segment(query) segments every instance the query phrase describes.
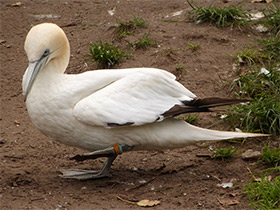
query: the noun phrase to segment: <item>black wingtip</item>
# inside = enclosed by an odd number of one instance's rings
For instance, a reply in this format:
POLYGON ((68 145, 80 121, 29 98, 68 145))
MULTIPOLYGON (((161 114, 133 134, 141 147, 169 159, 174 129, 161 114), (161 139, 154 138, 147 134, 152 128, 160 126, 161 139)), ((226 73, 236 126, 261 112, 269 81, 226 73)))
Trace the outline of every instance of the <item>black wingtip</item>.
POLYGON ((224 98, 212 97, 214 98, 209 98, 195 99, 191 101, 184 101, 183 103, 188 106, 192 106, 202 108, 209 108, 213 107, 222 106, 230 105, 240 103, 246 103, 252 101, 248 99, 238 99, 228 98, 224 98))

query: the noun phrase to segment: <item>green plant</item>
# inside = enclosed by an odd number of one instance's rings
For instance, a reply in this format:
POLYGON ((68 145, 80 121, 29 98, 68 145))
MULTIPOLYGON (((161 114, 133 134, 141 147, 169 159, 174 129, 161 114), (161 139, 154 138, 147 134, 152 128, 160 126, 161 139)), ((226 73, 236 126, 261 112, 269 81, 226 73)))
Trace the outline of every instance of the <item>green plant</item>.
POLYGON ((189 0, 187 0, 188 4, 191 6, 192 10, 189 14, 190 14, 191 19, 198 23, 201 22, 208 22, 212 24, 214 24, 219 27, 223 27, 236 24, 237 25, 244 25, 248 19, 248 12, 239 7, 235 6, 231 6, 223 8, 219 8, 212 6, 212 5, 207 8, 205 7, 199 6, 196 4, 191 4, 189 0))
POLYGON ((280 60, 280 37, 272 37, 268 39, 263 39, 259 42, 262 48, 260 51, 264 54, 266 54, 269 59, 274 61, 274 60, 279 62, 280 60))
POLYGON ((221 148, 221 146, 218 146, 220 147, 216 150, 213 150, 214 154, 212 158, 215 159, 219 159, 224 160, 224 159, 232 157, 237 151, 238 150, 234 150, 232 146, 231 146, 227 148, 221 148))
POLYGON ((133 20, 121 21, 118 20, 117 23, 118 24, 117 31, 120 37, 121 37, 132 34, 136 29, 136 28, 145 26, 146 25, 146 21, 142 18, 136 17, 135 16, 133 20))
POLYGON ((180 120, 183 120, 187 122, 187 123, 194 124, 198 121, 198 114, 193 114, 195 115, 189 114, 188 114, 183 117, 179 117, 180 120))
POLYGON ((261 158, 262 162, 263 162, 275 167, 279 167, 280 165, 280 147, 279 145, 277 149, 277 147, 272 149, 269 148, 269 145, 265 145, 262 150, 262 153, 261 158))
POLYGON ((244 105, 238 105, 230 108, 229 110, 230 112, 225 120, 235 127, 238 127, 246 131, 251 132, 257 132, 270 133, 276 135, 280 134, 280 106, 279 97, 267 96, 268 97, 263 97, 255 99, 248 104, 244 105))
POLYGON ((182 73, 184 72, 184 67, 180 65, 177 65, 175 68, 176 71, 182 73))
POLYGON ((194 44, 188 43, 187 45, 189 46, 192 51, 196 51, 197 50, 200 48, 200 44, 194 44))
POLYGON ((263 177, 262 177, 260 182, 254 182, 253 176, 250 183, 246 185, 244 189, 245 191, 248 195, 250 202, 251 206, 255 209, 267 210, 268 209, 272 210, 274 209, 275 210, 280 208, 280 198, 279 200, 280 194, 280 176, 279 176, 275 178, 274 182, 272 181, 267 180, 267 178, 263 177))
POLYGON ((96 62, 98 62, 98 66, 101 68, 111 68, 120 62, 122 58, 128 57, 128 56, 125 52, 120 50, 118 47, 108 43, 103 44, 102 40, 101 42, 100 40, 98 44, 92 44, 90 47, 90 54, 91 52, 90 58, 96 62))
POLYGON ((237 58, 238 62, 241 64, 253 65, 254 64, 263 64, 265 59, 267 59, 267 57, 266 55, 261 53, 259 50, 252 48, 244 48, 244 49, 237 53, 234 57, 237 58))
POLYGON ((252 132, 259 132, 270 133, 276 135, 280 133, 280 100, 279 102, 280 94, 280 71, 274 69, 270 69, 265 73, 260 73, 260 71, 252 71, 249 73, 241 75, 239 79, 235 80, 231 85, 232 89, 234 89, 237 95, 249 97, 253 100, 248 104, 242 104, 234 106, 228 109, 229 113, 227 117, 224 120, 230 123, 232 126, 241 128, 241 129, 252 132))
POLYGON ((276 97, 280 97, 280 71, 272 69, 269 69, 269 73, 265 74, 266 73, 260 73, 260 69, 254 69, 256 70, 251 70, 250 72, 243 74, 237 79, 232 82, 231 86, 231 90, 235 90, 237 95, 239 96, 243 96, 252 98, 269 97, 269 96, 276 97))
POLYGON ((279 37, 280 35, 280 6, 273 3, 272 8, 268 8, 265 10, 263 12, 265 16, 265 20, 262 21, 262 23, 268 27, 271 32, 275 34, 279 37))
POLYGON ((152 47, 153 47, 157 46, 156 41, 149 38, 149 34, 144 34, 142 38, 137 41, 133 43, 129 42, 127 43, 134 49, 146 49, 151 46, 152 47))

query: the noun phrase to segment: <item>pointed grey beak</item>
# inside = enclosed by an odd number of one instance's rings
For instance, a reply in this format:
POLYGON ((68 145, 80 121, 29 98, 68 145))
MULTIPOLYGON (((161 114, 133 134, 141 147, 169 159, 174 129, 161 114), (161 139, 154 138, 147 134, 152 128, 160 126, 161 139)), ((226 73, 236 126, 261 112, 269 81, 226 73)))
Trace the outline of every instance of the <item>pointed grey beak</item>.
POLYGON ((40 59, 35 61, 29 62, 29 65, 26 71, 24 76, 25 84, 23 88, 23 90, 25 94, 24 101, 26 101, 29 94, 33 86, 35 80, 37 76, 40 71, 45 65, 47 63, 48 57, 49 56, 42 56, 40 59))

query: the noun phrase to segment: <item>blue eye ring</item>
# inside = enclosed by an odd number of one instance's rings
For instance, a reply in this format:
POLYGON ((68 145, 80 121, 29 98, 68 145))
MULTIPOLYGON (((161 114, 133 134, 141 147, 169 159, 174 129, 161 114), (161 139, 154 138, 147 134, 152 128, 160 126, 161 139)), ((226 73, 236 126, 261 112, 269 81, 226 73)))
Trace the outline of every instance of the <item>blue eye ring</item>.
POLYGON ((46 49, 43 54, 42 57, 45 57, 50 54, 50 50, 48 49, 46 49))

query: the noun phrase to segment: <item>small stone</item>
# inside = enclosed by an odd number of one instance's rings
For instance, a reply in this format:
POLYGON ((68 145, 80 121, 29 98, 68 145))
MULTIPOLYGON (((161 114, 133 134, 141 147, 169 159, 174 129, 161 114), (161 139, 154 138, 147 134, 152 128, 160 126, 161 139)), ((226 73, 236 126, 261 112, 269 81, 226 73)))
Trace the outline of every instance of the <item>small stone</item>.
POLYGON ((261 152, 257 151, 254 151, 250 149, 241 154, 243 160, 250 160, 259 158, 261 156, 261 152))

